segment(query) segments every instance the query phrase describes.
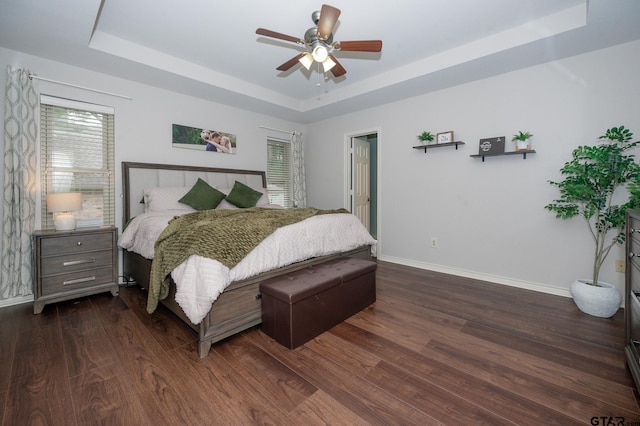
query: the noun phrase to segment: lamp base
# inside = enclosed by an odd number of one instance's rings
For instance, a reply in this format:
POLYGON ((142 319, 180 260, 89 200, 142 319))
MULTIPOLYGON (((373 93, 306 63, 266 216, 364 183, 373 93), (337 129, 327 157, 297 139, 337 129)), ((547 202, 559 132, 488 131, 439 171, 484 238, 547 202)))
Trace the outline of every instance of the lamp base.
POLYGON ((54 229, 57 231, 65 231, 74 230, 76 226, 76 220, 75 216, 71 213, 57 213, 54 218, 54 229))

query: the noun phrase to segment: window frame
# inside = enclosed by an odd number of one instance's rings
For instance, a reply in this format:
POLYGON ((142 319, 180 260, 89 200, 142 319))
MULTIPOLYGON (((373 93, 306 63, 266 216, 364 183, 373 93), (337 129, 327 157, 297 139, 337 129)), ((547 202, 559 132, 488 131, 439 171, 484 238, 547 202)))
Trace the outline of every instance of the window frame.
POLYGON ((100 226, 115 226, 115 116, 113 107, 106 106, 45 95, 40 95, 40 170, 41 196, 41 229, 53 229, 53 215, 47 211, 46 198, 48 193, 61 192, 81 192, 83 200, 83 211, 73 213, 78 217, 77 228, 100 226), (62 158, 66 158, 74 164, 61 166, 62 158), (81 167, 92 162, 98 167, 81 167), (74 119, 72 111, 79 111, 74 119), (59 161, 58 166, 51 163, 59 161))
POLYGON ((269 137, 267 140, 267 169, 266 173, 267 183, 267 189, 269 194, 270 202, 281 206, 287 208, 295 207, 293 197, 293 160, 292 143, 290 141, 269 137), (278 171, 273 167, 277 165, 277 159, 273 158, 276 150, 280 150, 283 155, 282 166, 284 170, 278 171), (281 190, 276 188, 283 188, 281 190))

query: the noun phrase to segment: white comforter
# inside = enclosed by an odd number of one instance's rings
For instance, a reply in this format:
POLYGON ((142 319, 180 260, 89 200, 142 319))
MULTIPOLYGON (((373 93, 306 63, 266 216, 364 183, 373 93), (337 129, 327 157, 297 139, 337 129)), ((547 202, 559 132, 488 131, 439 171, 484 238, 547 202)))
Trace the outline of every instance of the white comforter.
MULTIPOLYGON (((325 214, 311 217, 298 223, 279 228, 262 242, 231 270, 216 260, 194 255, 173 270, 171 275, 176 284, 176 301, 193 324, 199 324, 209 311, 212 304, 220 294, 231 282, 251 277, 263 272, 310 258, 354 249, 363 245, 371 245, 374 250, 376 242, 356 217, 350 214, 325 214)), ((183 211, 167 211, 142 214, 133 219, 120 237, 119 246, 127 250, 135 252, 148 259, 153 259, 154 243, 171 218, 187 212, 183 211)))

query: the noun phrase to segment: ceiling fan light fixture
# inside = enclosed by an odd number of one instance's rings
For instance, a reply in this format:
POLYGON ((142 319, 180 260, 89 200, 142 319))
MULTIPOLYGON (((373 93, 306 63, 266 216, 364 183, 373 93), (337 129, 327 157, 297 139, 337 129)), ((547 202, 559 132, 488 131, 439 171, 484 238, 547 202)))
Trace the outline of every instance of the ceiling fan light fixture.
POLYGON ((314 61, 314 60, 311 54, 307 52, 306 54, 299 59, 299 62, 308 70, 309 70, 314 61))
POLYGON ((318 43, 314 43, 312 47, 312 51, 311 54, 314 60, 321 63, 325 61, 328 57, 328 49, 322 44, 318 43))
POLYGON ((327 57, 322 63, 324 71, 325 72, 327 72, 331 70, 336 64, 331 58, 332 57, 327 57))
POLYGON ((304 50, 300 50, 297 55, 276 68, 276 70, 285 72, 300 63, 309 71, 316 61, 319 74, 321 63, 325 74, 330 71, 334 77, 338 78, 346 75, 346 70, 333 54, 337 51, 356 52, 381 52, 382 46, 382 40, 360 40, 334 41, 334 31, 341 13, 340 9, 323 3, 321 10, 312 13, 312 20, 315 26, 307 29, 302 39, 263 28, 256 29, 256 34, 295 43, 300 46, 304 46, 304 50))

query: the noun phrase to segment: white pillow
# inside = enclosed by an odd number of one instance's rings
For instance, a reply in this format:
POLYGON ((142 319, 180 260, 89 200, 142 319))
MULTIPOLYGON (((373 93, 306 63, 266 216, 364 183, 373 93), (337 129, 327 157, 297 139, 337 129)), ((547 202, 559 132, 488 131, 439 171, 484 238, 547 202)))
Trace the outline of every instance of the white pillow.
POLYGON ((144 190, 145 210, 149 212, 171 210, 176 210, 197 211, 186 204, 179 202, 179 201, 192 187, 155 187, 144 190))
MULTIPOLYGON (((259 198, 256 204, 256 207, 258 207, 270 204, 270 201, 267 195, 263 192, 262 196, 259 198)), ((262 192, 261 190, 260 192, 262 192)))
POLYGON ((217 209, 240 209, 240 208, 230 203, 225 199, 223 199, 216 208, 217 209))

